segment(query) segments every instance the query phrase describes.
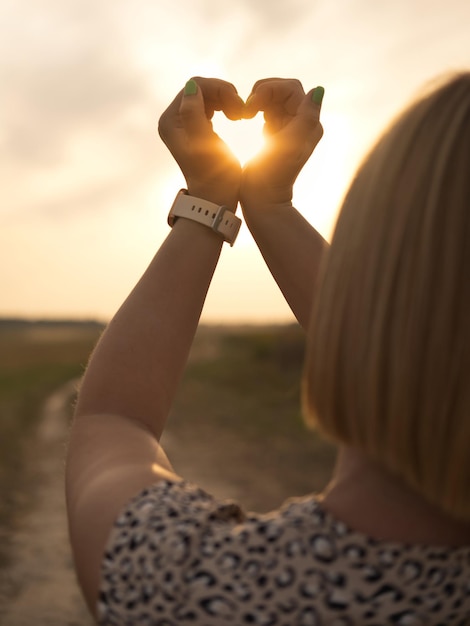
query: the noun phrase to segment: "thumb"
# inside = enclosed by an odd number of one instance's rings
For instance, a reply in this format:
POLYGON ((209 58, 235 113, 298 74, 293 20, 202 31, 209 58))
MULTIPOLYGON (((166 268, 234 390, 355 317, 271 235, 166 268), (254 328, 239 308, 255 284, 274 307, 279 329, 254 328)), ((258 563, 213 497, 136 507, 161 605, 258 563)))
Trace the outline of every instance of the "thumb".
POLYGON ((207 133, 207 129, 211 129, 211 124, 207 118, 205 110, 204 101, 202 91, 194 79, 190 79, 186 84, 184 88, 179 111, 181 122, 184 128, 190 136, 195 136, 207 133))
POLYGON ((321 106, 325 90, 320 85, 315 88, 310 90, 303 98, 299 106, 295 117, 289 125, 291 133, 300 140, 306 138, 313 143, 312 150, 320 140, 323 134, 323 128, 320 122, 320 116, 321 106))
POLYGON ((312 103, 316 105, 318 110, 319 115, 320 111, 325 91, 324 87, 320 86, 317 86, 317 87, 311 90, 307 93, 307 97, 309 97, 312 102, 312 103))

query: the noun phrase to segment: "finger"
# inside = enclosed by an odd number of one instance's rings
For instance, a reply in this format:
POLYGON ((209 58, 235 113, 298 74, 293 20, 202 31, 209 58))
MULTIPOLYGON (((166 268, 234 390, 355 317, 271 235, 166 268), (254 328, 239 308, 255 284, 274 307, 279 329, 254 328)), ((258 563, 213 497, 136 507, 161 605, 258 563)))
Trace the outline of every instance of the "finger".
POLYGON ((226 81, 219 79, 196 77, 194 79, 201 88, 204 99, 207 114, 209 119, 212 117, 214 111, 222 111, 228 119, 235 120, 241 119, 244 108, 244 103, 238 94, 234 85, 226 81))
POLYGON ((160 117, 158 124, 158 131, 161 138, 168 146, 168 138, 179 125, 179 111, 183 94, 183 90, 181 90, 163 113, 160 117))
POLYGON ((311 101, 316 105, 317 109, 318 117, 319 117, 322 104, 325 92, 325 88, 321 86, 317 86, 317 87, 309 91, 307 95, 309 96, 311 101))
POLYGON ((289 135, 292 141, 301 143, 306 141, 311 144, 312 151, 323 135, 323 129, 320 120, 320 114, 322 101, 324 93, 324 87, 318 86, 307 93, 300 104, 296 115, 290 123, 288 129, 289 135))
POLYGON ((283 79, 273 78, 260 80, 253 87, 252 92, 246 102, 244 112, 244 118, 253 118, 260 110, 269 113, 295 115, 297 109, 305 94, 301 83, 296 79, 283 79))
MULTIPOLYGON (((239 97, 235 87, 230 83, 217 79, 197 77, 192 79, 200 88, 204 99, 204 105, 205 115, 209 121, 212 117, 215 110, 222 110, 228 118, 234 120, 241 119, 244 106, 243 100, 239 97)), ((162 139, 167 145, 177 128, 181 125, 180 114, 180 110, 185 90, 181 90, 174 99, 161 116, 158 125, 158 131, 162 139)), ((189 114, 189 106, 184 110, 189 114)))
POLYGON ((279 83, 283 82, 290 83, 295 83, 301 87, 303 87, 301 83, 298 79, 292 78, 287 79, 278 77, 272 77, 268 78, 260 79, 254 83, 251 93, 253 93, 258 90, 259 87, 268 83, 279 83))
POLYGON ((207 133, 212 131, 212 125, 206 114, 205 103, 202 91, 196 80, 190 79, 186 84, 183 92, 179 108, 179 112, 180 122, 189 137, 195 138, 202 135, 207 135, 207 133))

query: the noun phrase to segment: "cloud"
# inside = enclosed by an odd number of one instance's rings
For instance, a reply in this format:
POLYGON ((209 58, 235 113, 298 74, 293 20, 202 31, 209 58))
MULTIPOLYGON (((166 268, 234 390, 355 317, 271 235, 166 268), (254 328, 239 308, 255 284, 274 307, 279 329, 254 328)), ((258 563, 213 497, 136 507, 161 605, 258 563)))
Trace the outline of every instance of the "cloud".
POLYGON ((46 65, 32 71, 27 68, 17 71, 9 82, 10 89, 4 102, 4 122, 7 129, 4 147, 11 159, 20 161, 24 164, 55 164, 63 158, 68 136, 87 128, 108 125, 110 121, 114 121, 132 106, 150 99, 145 89, 145 82, 132 72, 127 73, 111 58, 107 48, 103 47, 87 50, 80 56, 54 66, 46 65))
POLYGON ((306 14, 310 14, 314 13, 318 2, 314 2, 307 0, 291 0, 287 2, 284 0, 258 0, 256 3, 251 0, 241 0, 240 4, 246 8, 257 22, 256 27, 262 26, 264 31, 278 32, 282 30, 283 34, 288 34, 291 29, 295 27, 298 22, 303 20, 306 14))
MULTIPOLYGON (((121 166, 126 160, 134 173, 139 160, 148 174, 147 160, 154 155, 155 134, 150 144, 149 134, 154 128, 155 95, 150 89, 146 77, 133 62, 132 52, 110 4, 73 0, 66 3, 47 1, 33 3, 25 0, 17 0, 8 4, 0 33, 0 78, 2 85, 2 105, 0 120, 3 131, 0 141, 0 167, 9 174, 3 188, 5 206, 17 210, 20 206, 43 205, 52 188, 57 190, 58 186, 49 181, 64 173, 68 165, 75 168, 77 180, 92 188, 105 186, 99 183, 99 171, 95 170, 89 182, 83 180, 76 157, 76 145, 87 138, 91 155, 82 154, 83 170, 87 169, 87 160, 93 160, 95 152, 104 144, 120 152, 121 166), (31 193, 30 202, 24 202, 29 186, 31 193), (41 193, 41 180, 48 189, 41 193)), ((104 162, 105 179, 109 175, 104 162)), ((72 173, 64 177, 66 185, 72 173)), ((117 173, 126 168, 118 167, 117 173)))

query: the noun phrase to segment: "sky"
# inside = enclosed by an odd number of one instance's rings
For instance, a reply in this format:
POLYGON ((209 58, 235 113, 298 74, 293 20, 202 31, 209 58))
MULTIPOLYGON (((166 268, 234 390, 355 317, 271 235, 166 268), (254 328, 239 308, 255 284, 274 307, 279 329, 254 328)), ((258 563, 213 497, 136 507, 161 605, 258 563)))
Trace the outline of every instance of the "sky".
MULTIPOLYGON (((470 3, 466 0, 249 0, 51 0, 1 0, 0 15, 0 316, 96 318, 106 322, 125 298, 170 230, 165 219, 172 201, 184 180, 175 163, 156 132, 158 118, 190 76, 213 76, 232 82, 244 100, 257 79, 275 76, 300 79, 306 91, 320 84, 326 89, 322 112, 324 137, 298 179, 293 202, 314 227, 330 240, 343 195, 363 155, 391 118, 416 95, 425 83, 447 71, 470 69, 470 3)), ((225 246, 203 313, 203 321, 223 323, 268 323, 294 320, 263 261, 245 225, 234 247, 225 246)), ((230 124, 217 113, 213 125, 243 162, 261 146, 262 117, 230 124)))

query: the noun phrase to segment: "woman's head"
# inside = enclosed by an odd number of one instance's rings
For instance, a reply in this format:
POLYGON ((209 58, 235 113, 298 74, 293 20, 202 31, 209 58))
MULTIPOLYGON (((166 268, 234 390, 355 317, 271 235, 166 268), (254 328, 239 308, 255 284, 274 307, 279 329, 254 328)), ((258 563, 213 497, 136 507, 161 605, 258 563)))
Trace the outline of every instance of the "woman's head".
POLYGON ((383 135, 361 166, 345 199, 324 268, 310 330, 304 385, 305 417, 334 441, 354 446, 395 473, 430 500, 453 515, 470 520, 470 73, 457 75, 421 98, 405 111, 383 135))

